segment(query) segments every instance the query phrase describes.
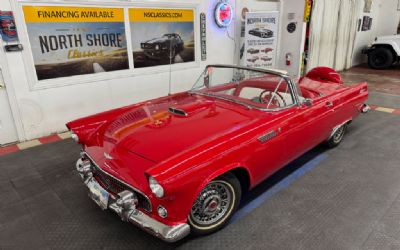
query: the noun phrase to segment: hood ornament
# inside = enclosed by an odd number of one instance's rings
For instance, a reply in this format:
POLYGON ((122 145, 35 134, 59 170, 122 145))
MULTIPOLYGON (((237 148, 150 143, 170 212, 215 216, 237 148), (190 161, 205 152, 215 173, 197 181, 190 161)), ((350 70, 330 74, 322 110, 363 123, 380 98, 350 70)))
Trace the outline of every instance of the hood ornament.
POLYGON ((113 157, 108 154, 109 153, 104 153, 104 157, 109 160, 113 160, 113 157))

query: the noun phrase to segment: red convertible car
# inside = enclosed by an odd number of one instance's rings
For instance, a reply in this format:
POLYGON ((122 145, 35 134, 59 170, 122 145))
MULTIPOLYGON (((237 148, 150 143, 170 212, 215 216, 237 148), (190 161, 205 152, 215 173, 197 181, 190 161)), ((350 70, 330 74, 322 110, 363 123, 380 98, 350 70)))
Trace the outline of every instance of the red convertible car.
POLYGON ((88 188, 90 196, 102 209, 109 209, 115 212, 123 219, 168 242, 173 242, 183 238, 191 232, 198 235, 211 233, 222 228, 227 223, 238 207, 243 193, 254 187, 278 170, 317 145, 323 142, 332 147, 338 145, 342 140, 347 127, 359 114, 370 110, 365 103, 368 96, 367 83, 362 83, 352 86, 343 85, 340 75, 328 68, 316 68, 297 81, 278 71, 223 65, 212 65, 207 67, 191 90, 78 119, 67 124, 72 134, 72 138, 83 146, 81 156, 76 165, 77 170, 88 188))

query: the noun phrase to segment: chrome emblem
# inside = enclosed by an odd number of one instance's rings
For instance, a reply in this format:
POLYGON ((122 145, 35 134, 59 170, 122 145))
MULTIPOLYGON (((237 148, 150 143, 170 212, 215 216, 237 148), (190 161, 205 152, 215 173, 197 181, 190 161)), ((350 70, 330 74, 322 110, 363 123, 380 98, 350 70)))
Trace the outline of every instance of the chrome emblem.
POLYGON ((104 157, 109 160, 113 160, 113 156, 112 158, 109 154, 105 153, 104 152, 104 157))

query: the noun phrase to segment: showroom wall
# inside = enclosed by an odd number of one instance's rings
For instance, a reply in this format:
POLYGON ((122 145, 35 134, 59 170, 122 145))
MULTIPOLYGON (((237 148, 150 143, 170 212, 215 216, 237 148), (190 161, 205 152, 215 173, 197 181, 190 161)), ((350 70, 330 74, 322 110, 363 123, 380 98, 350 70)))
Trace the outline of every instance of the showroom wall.
MULTIPOLYGON (((65 131, 65 123, 76 118, 149 99, 167 95, 169 91, 168 83, 170 67, 168 65, 85 75, 39 80, 35 72, 35 66, 28 34, 29 30, 36 27, 27 22, 23 10, 23 5, 65 5, 77 7, 85 6, 111 8, 136 7, 163 8, 186 8, 195 10, 194 22, 195 58, 194 62, 172 65, 171 72, 172 93, 188 90, 206 65, 219 63, 226 64, 238 64, 241 11, 245 6, 251 11, 264 11, 275 10, 280 11, 280 29, 277 68, 288 70, 290 74, 297 75, 300 69, 300 60, 302 52, 304 1, 288 0, 282 2, 254 0, 244 1, 230 1, 236 10, 236 16, 232 25, 226 29, 217 27, 212 14, 215 6, 215 1, 190 0, 160 1, 143 1, 139 2, 121 1, 116 0, 105 3, 90 0, 80 1, 67 1, 51 0, 44 2, 26 0, 22 1, 5 0, 0 2, 0 11, 12 10, 15 16, 20 42, 24 47, 23 51, 6 53, 6 59, 9 76, 6 83, 14 118, 16 124, 19 140, 27 140, 51 134, 57 132, 65 131), (199 22, 199 16, 201 12, 207 13, 207 59, 202 62, 201 57, 199 22), (297 22, 297 30, 290 34, 286 31, 286 25, 290 22, 297 22), (292 65, 286 66, 284 54, 290 52, 293 56, 292 65), (288 14, 293 13, 289 21, 288 14)), ((0 41, 1 48, 5 43, 0 41)), ((125 12, 125 18, 129 13, 125 12)))
POLYGON ((353 66, 361 64, 367 62, 367 56, 362 54, 361 51, 364 48, 374 40, 378 36, 383 36, 392 35, 397 33, 397 27, 399 23, 400 19, 400 11, 396 8, 398 8, 398 0, 374 0, 372 2, 371 13, 365 13, 362 5, 359 11, 360 15, 359 17, 361 20, 364 16, 368 16, 372 18, 372 23, 371 30, 365 31, 357 31, 354 50, 353 59, 353 66))
MULTIPOLYGON (((41 84, 33 81, 36 77, 32 66, 27 62, 27 58, 31 58, 31 53, 26 35, 26 25, 22 15, 21 5, 12 1, 1 1, 0 6, 1 10, 13 10, 19 31, 20 41, 25 48, 22 52, 7 53, 7 59, 12 82, 7 82, 8 92, 13 92, 16 98, 19 112, 13 116, 19 116, 22 124, 24 139, 30 139, 42 136, 52 132, 65 131, 64 123, 76 118, 117 107, 169 94, 168 93, 169 65, 127 72, 112 72, 95 76, 77 76, 57 79, 52 83, 41 84)), ((200 61, 200 46, 196 47, 197 62, 172 68, 172 92, 177 92, 187 90, 191 87, 202 70, 207 64, 220 63, 231 64, 233 60, 234 42, 227 37, 225 31, 216 26, 210 15, 207 19, 207 48, 208 52, 206 61, 200 61)), ((211 2, 196 0, 189 1, 181 0, 172 5, 168 2, 156 1, 159 3, 153 5, 159 7, 180 6, 197 7, 197 12, 195 16, 195 40, 199 42, 198 17, 200 12, 212 13, 214 6, 211 2)), ((121 5, 121 1, 107 1, 108 6, 127 6, 126 1, 121 5)), ((94 2, 85 1, 88 5, 94 2)), ((53 1, 56 5, 61 1, 53 1)), ((234 32, 232 27, 230 32, 234 32)))
MULTIPOLYGON (((251 12, 274 11, 279 11, 279 22, 280 30, 278 40, 277 62, 276 63, 275 68, 287 71, 290 75, 299 75, 301 68, 301 60, 304 49, 305 27, 305 23, 303 23, 305 2, 297 0, 272 1, 254 0, 248 0, 244 1, 237 1, 236 20, 236 40, 238 41, 236 51, 239 51, 243 44, 243 39, 240 37, 243 19, 241 18, 243 9, 246 8, 251 12), (293 33, 289 33, 286 26, 290 23, 296 23, 296 29, 293 33), (286 65, 286 60, 285 55, 290 52, 292 60, 291 65, 286 65)), ((237 53, 236 61, 239 61, 239 54, 237 53)))

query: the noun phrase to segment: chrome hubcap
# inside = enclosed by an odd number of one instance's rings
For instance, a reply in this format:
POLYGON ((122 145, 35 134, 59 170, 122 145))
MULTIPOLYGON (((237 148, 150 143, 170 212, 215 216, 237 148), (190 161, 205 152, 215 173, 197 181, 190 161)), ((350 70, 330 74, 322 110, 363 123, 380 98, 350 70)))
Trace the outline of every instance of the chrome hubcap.
POLYGON ((209 225, 214 223, 224 217, 231 206, 232 200, 232 192, 230 188, 223 182, 216 181, 209 184, 204 188, 195 202, 191 210, 191 218, 194 223, 201 225, 209 225))
POLYGON ((339 128, 338 129, 333 136, 333 139, 335 143, 339 142, 342 138, 344 133, 344 126, 342 126, 339 128))

